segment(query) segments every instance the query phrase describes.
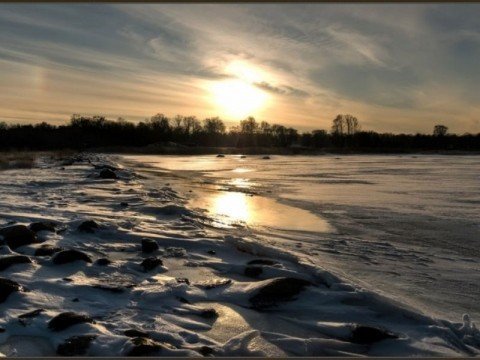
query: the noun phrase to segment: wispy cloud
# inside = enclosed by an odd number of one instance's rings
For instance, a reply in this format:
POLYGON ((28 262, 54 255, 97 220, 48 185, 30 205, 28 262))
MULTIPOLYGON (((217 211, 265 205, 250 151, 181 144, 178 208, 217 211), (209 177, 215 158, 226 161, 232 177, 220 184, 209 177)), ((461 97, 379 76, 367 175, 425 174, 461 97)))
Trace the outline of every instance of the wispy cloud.
POLYGON ((251 83, 273 99, 258 115, 265 119, 305 128, 326 128, 337 112, 355 113, 370 128, 382 131, 429 131, 434 121, 443 121, 454 131, 480 132, 478 120, 480 38, 479 5, 471 4, 155 4, 1 4, 0 10, 0 90, 4 94, 0 99, 0 119, 11 121, 65 121, 66 115, 74 112, 99 113, 138 120, 156 113, 192 113, 202 116, 214 115, 217 110, 209 97, 207 83, 232 78, 225 68, 232 61, 241 60, 261 69, 265 77, 251 83))

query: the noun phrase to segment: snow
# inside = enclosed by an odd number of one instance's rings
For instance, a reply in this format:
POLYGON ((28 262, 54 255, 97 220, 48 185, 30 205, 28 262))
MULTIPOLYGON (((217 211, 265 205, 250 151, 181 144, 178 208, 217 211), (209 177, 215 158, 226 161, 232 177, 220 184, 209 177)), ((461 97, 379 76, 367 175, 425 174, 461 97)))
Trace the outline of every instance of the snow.
MULTIPOLYGON (((30 256, 35 263, 15 265, 1 272, 0 276, 21 283, 28 291, 11 294, 0 308, 0 353, 9 356, 54 356, 57 346, 72 336, 90 334, 96 336, 85 354, 91 356, 123 356, 134 346, 123 331, 131 329, 147 332, 152 340, 171 346, 161 354, 175 356, 199 356, 199 350, 203 345, 212 348, 214 356, 276 356, 367 355, 400 356, 422 355, 460 356, 480 354, 480 333, 468 315, 458 322, 423 312, 399 298, 386 297, 380 290, 349 275, 341 260, 350 259, 355 255, 380 262, 393 257, 421 266, 439 262, 438 257, 386 240, 369 240, 384 255, 369 254, 357 228, 349 234, 346 230, 351 224, 338 226, 334 216, 294 206, 294 180, 285 185, 279 174, 265 174, 251 188, 248 182, 228 183, 222 174, 252 174, 256 171, 230 171, 235 161, 245 169, 254 159, 200 157, 197 164, 194 157, 127 157, 85 154, 84 161, 67 166, 44 157, 32 170, 16 169, 0 172, 0 226, 13 222, 26 225, 39 220, 52 220, 61 224, 56 233, 43 231, 38 235, 43 243, 19 247, 13 252, 5 245, 0 248, 2 254, 18 253, 30 256), (257 221, 230 220, 209 210, 209 200, 220 193, 237 192, 236 186, 243 186, 242 196, 249 197, 254 193, 270 199, 259 208, 247 208, 257 213, 263 211, 268 214, 257 221), (312 283, 290 301, 279 301, 277 305, 260 311, 253 308, 249 299, 267 285, 271 279, 281 277, 303 279, 312 283), (83 251, 93 259, 92 263, 78 261, 56 266, 49 257, 34 257, 35 249, 44 244, 83 251), (355 324, 384 328, 399 337, 366 344, 353 343, 351 337, 355 324), (58 332, 51 331, 47 324, 54 316, 68 311, 89 315, 95 322, 78 324, 58 332), (318 219, 321 227, 305 230, 289 227, 289 222, 304 215, 318 219), (255 279, 244 274, 249 262, 258 259, 272 260, 272 265, 261 266, 263 272, 255 279), (115 165, 119 180, 98 179, 99 170, 91 165, 115 165), (161 257, 163 265, 145 272, 139 263, 149 256, 161 257), (160 249, 152 254, 141 253, 142 238, 157 240, 160 249), (79 232, 78 227, 84 220, 95 220, 100 226, 92 233, 79 232), (39 315, 20 322, 17 316, 36 309, 45 309, 39 315), (276 229, 271 221, 280 211, 284 220, 276 229), (113 262, 106 266, 96 265, 96 259, 108 257, 113 262), (216 316, 202 316, 206 311, 214 311, 216 316), (277 188, 270 184, 278 180, 277 188)), ((327 207, 336 216, 353 213, 345 206, 327 207)), ((288 161, 274 156, 264 167, 274 168, 276 161, 288 161)), ((338 186, 371 186, 364 183, 339 182, 338 186)), ((349 206, 361 206, 353 199, 349 206)), ((449 255, 442 265, 454 258, 449 255)))

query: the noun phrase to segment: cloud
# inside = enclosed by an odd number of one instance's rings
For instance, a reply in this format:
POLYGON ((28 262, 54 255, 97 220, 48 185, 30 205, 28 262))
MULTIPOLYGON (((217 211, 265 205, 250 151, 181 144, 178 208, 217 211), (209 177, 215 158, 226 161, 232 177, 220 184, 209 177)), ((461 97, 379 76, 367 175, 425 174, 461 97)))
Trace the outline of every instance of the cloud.
POLYGON ((267 82, 263 81, 264 82, 254 83, 254 85, 261 89, 275 94, 292 96, 299 97, 306 97, 310 96, 308 92, 289 86, 274 86, 267 82))

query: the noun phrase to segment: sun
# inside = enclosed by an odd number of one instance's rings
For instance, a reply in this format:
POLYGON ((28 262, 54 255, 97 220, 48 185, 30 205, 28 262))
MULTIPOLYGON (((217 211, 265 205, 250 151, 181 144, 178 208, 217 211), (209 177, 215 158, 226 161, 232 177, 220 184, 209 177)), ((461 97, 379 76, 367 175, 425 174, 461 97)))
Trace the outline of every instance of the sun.
POLYGON ((233 118, 238 119, 253 115, 264 106, 267 100, 267 95, 255 86, 239 79, 233 79, 217 82, 211 86, 211 90, 214 101, 224 115, 233 118))

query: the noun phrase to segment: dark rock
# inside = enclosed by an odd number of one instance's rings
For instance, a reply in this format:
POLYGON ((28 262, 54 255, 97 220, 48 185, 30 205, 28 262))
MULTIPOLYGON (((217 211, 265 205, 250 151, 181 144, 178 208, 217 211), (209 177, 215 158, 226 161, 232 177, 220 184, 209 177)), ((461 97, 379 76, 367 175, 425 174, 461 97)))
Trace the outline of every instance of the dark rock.
POLYGON ((241 159, 248 157, 245 155, 241 155, 240 158, 243 158, 241 159))
POLYGON ((74 298, 73 300, 72 298, 72 302, 79 302, 79 299, 78 298, 74 298))
POLYGON ((101 258, 99 259, 98 259, 95 263, 100 266, 107 266, 111 264, 113 262, 107 258, 101 258))
POLYGON ((226 157, 222 154, 219 154, 215 157, 219 158, 223 158, 226 157))
POLYGON ((159 266, 162 266, 163 264, 162 260, 159 258, 154 257, 151 257, 144 259, 141 264, 141 265, 144 269, 144 271, 150 271, 154 269, 159 266))
POLYGON ((124 289, 120 287, 110 286, 100 284, 96 284, 92 286, 94 288, 106 291, 119 294, 124 292, 124 289))
POLYGON ((61 331, 66 329, 74 325, 82 323, 94 323, 94 320, 88 316, 83 314, 79 314, 72 312, 66 312, 58 315, 51 319, 48 324, 48 328, 54 331, 61 331))
POLYGON ((354 343, 363 344, 368 344, 381 341, 387 339, 395 339, 399 337, 388 330, 382 328, 362 325, 354 325, 351 336, 350 341, 354 343))
POLYGON ((178 258, 186 256, 186 251, 184 248, 176 247, 168 247, 165 249, 165 253, 164 256, 167 257, 171 257, 178 258))
POLYGON ((148 333, 134 329, 129 329, 125 331, 124 330, 124 335, 128 337, 134 338, 136 337, 149 338, 150 336, 148 333))
POLYGON ((120 206, 124 207, 128 207, 130 205, 126 202, 122 202, 121 201, 120 206))
POLYGON ((39 309, 19 315, 18 318, 19 322, 24 326, 27 326, 29 323, 29 319, 31 319, 39 315, 46 310, 43 309, 39 309))
POLYGON ((212 308, 208 309, 202 309, 197 313, 195 314, 203 318, 208 319, 215 319, 219 316, 216 310, 212 308))
POLYGON ((3 238, 7 245, 13 250, 17 248, 22 246, 27 245, 38 242, 35 233, 27 227, 23 225, 13 225, 0 229, 0 234, 3 238))
POLYGON ((11 293, 16 292, 23 290, 22 286, 16 282, 8 279, 2 278, 0 278, 0 303, 3 303, 8 297, 11 293))
POLYGON ((188 278, 176 278, 176 281, 179 283, 184 283, 188 285, 190 285, 190 282, 188 278))
POLYGON ((113 170, 109 169, 106 168, 106 169, 101 170, 99 174, 99 178, 104 179, 116 179, 118 178, 116 174, 113 170))
POLYGON ((266 280, 264 286, 253 296, 249 300, 253 307, 253 308, 260 309, 277 305, 278 302, 291 300, 303 290, 306 286, 313 285, 308 281, 303 279, 291 278, 276 278, 274 279, 266 280))
POLYGON ((11 266, 17 264, 28 263, 32 263, 31 259, 27 256, 21 255, 14 255, 10 256, 0 257, 0 271, 6 270, 7 269, 11 266))
POLYGON ((216 251, 214 250, 208 250, 207 253, 211 255, 215 255, 216 253, 216 251))
POLYGON ((149 356, 154 355, 160 353, 164 349, 172 349, 171 345, 164 343, 160 343, 145 337, 138 337, 130 339, 134 346, 127 354, 127 356, 138 356, 136 357, 145 356, 149 356))
POLYGON ((67 339, 66 339, 64 343, 58 345, 57 350, 57 355, 64 356, 76 356, 85 355, 89 347, 91 342, 96 338, 96 335, 81 335, 79 336, 73 336, 67 339))
POLYGON ((263 156, 262 159, 270 159, 270 156, 263 156))
POLYGON ((146 238, 141 240, 142 250, 142 252, 146 253, 150 253, 155 251, 159 249, 159 247, 156 241, 151 239, 146 239, 146 238))
POLYGON ((31 230, 36 233, 40 231, 46 231, 55 232, 57 224, 53 222, 49 221, 42 221, 38 222, 35 222, 29 225, 30 230, 31 230))
POLYGON ((190 304, 190 301, 189 301, 183 297, 180 296, 176 296, 177 299, 181 302, 186 304, 190 304))
POLYGON ((61 279, 67 282, 73 282, 73 279, 68 277, 63 277, 65 278, 61 279))
POLYGON ((278 262, 272 260, 266 259, 257 259, 250 261, 246 264, 251 265, 260 265, 273 266, 279 264, 278 262))
POLYGON ((214 353, 214 349, 208 346, 202 346, 197 350, 200 354, 204 356, 208 356, 214 353))
POLYGON ((6 332, 6 329, 2 328, 0 328, 0 333, 2 333, 6 332))
POLYGON ((232 280, 230 279, 214 279, 216 280, 212 280, 200 282, 194 285, 196 286, 204 289, 207 290, 213 289, 219 287, 228 285, 232 283, 232 280))
POLYGON ((96 231, 94 230, 99 228, 99 225, 93 220, 86 220, 79 225, 78 230, 78 231, 82 232, 93 233, 95 232, 96 231))
POLYGON ((80 251, 71 249, 73 250, 65 250, 58 253, 57 253, 53 259, 53 263, 57 265, 65 264, 80 260, 88 263, 92 263, 92 261, 90 257, 86 254, 80 251))
POLYGON ((24 313, 18 316, 19 319, 31 318, 35 317, 39 315, 46 310, 43 309, 37 309, 26 313, 24 313))
POLYGON ((263 270, 261 267, 255 266, 247 266, 244 271, 244 275, 248 277, 254 278, 258 278, 263 272, 263 270))
POLYGON ((46 244, 47 245, 43 245, 35 250, 34 256, 51 256, 58 252, 62 251, 64 249, 63 248, 50 245, 46 244))

